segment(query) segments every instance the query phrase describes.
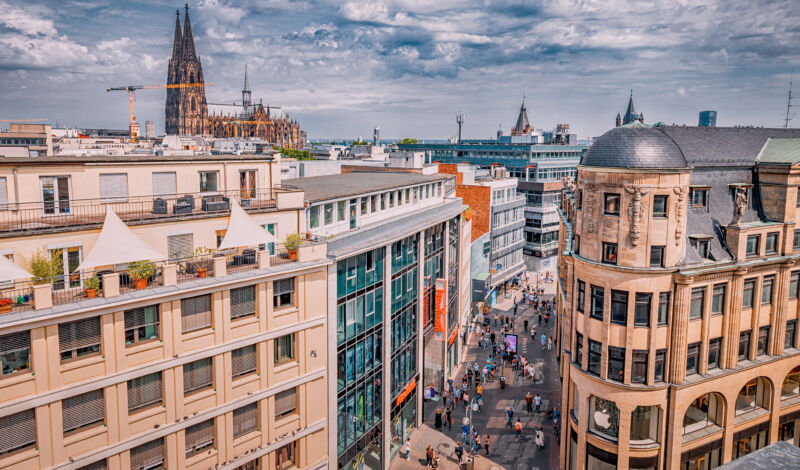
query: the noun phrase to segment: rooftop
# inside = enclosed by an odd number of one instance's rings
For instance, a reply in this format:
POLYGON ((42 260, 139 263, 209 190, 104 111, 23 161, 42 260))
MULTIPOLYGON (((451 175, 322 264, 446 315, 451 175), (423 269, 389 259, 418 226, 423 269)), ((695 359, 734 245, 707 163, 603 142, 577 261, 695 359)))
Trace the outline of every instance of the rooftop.
POLYGON ((794 164, 800 161, 800 138, 769 138, 757 158, 758 163, 794 164))
POLYGON ((408 186, 418 184, 422 184, 447 180, 451 177, 447 175, 426 175, 419 173, 398 172, 392 171, 388 172, 356 172, 282 180, 285 184, 305 192, 305 202, 314 202, 342 198, 350 196, 408 186))
POLYGON ((717 468, 721 470, 769 469, 774 470, 787 470, 800 468, 800 449, 787 442, 781 441, 777 442, 743 456, 717 468))
POLYGON ((152 155, 107 155, 85 156, 63 156, 41 157, 12 157, 0 158, 0 165, 7 165, 22 166, 78 164, 101 163, 118 163, 122 162, 143 163, 148 163, 210 161, 255 161, 274 160, 272 152, 267 153, 235 155, 231 154, 217 155, 166 155, 162 156, 152 155))

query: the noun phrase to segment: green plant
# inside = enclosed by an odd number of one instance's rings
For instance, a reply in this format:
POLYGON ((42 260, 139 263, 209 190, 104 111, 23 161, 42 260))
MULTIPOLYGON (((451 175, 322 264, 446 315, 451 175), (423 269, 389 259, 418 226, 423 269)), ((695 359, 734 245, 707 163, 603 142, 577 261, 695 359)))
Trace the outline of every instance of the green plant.
POLYGON ((146 279, 150 277, 155 273, 156 269, 156 265, 148 260, 138 261, 128 264, 128 272, 132 279, 146 279))
POLYGON ((193 261, 196 266, 201 269, 209 269, 212 261, 212 257, 216 250, 211 248, 205 247, 201 247, 195 248, 191 256, 190 257, 193 261))
POLYGON ((94 276, 90 278, 89 278, 84 281, 84 285, 86 289, 98 289, 100 284, 100 280, 95 276, 94 276))
POLYGON ((279 151, 283 155, 287 157, 292 158, 299 160, 316 160, 316 157, 312 156, 308 150, 293 149, 287 148, 278 147, 274 147, 274 150, 279 151))
POLYGON ((414 138, 404 138, 399 141, 398 142, 399 145, 411 145, 416 144, 418 143, 418 139, 414 138))
POLYGON ((354 146, 365 146, 370 144, 367 141, 358 139, 354 139, 354 140, 351 145, 354 146))
POLYGON ((298 233, 291 233, 285 238, 284 245, 288 251, 296 251, 303 242, 302 236, 298 233))
POLYGON ((27 262, 27 268, 34 277, 33 284, 43 284, 50 283, 52 278, 62 273, 61 260, 50 257, 48 252, 43 247, 33 253, 31 257, 27 262))

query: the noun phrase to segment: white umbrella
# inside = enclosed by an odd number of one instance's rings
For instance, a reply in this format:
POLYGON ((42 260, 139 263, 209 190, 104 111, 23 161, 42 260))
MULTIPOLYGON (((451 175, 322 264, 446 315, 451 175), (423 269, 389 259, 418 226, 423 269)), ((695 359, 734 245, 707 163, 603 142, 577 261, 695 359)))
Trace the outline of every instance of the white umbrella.
POLYGON ((102 230, 91 250, 80 264, 77 270, 85 270, 100 266, 129 263, 137 261, 154 260, 160 260, 166 257, 143 241, 126 226, 109 206, 102 230))
POLYGON ((5 256, 0 255, 0 282, 9 282, 21 279, 31 278, 34 276, 11 261, 5 256))
POLYGON ((235 200, 232 202, 231 213, 226 233, 218 249, 224 249, 242 247, 249 247, 276 241, 275 237, 263 228, 250 217, 235 200))

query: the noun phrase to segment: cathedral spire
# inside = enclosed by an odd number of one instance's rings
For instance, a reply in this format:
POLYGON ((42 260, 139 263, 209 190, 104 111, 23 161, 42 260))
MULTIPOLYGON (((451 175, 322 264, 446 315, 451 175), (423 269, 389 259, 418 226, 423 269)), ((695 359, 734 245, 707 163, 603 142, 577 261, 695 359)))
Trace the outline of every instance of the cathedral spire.
POLYGON ((511 135, 516 136, 523 135, 531 131, 532 129, 529 123, 525 103, 525 97, 523 97, 522 105, 521 105, 516 125, 512 128, 511 135))
POLYGON ((242 90, 242 99, 244 111, 246 114, 251 104, 251 91, 249 85, 248 73, 247 69, 247 65, 246 63, 245 68, 244 86, 242 90))
POLYGON ((181 53, 182 41, 182 35, 180 21, 180 14, 178 9, 176 9, 176 18, 174 38, 172 59, 175 60, 179 58, 181 53))
POLYGON ((191 27, 189 15, 188 2, 185 6, 185 16, 184 20, 182 52, 184 59, 193 59, 197 59, 194 43, 191 27))

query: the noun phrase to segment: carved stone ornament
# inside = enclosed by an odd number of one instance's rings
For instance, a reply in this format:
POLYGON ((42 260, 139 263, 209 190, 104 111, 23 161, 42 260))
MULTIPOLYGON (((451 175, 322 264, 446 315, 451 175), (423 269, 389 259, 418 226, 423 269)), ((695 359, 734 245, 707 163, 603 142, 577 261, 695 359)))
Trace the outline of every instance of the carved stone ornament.
POLYGON ((686 194, 686 187, 676 187, 672 190, 677 196, 676 206, 675 207, 675 221, 676 225, 674 237, 675 237, 675 245, 679 247, 683 232, 684 201, 686 194))
POLYGON ((648 190, 640 186, 626 186, 625 191, 633 196, 628 205, 627 213, 630 225, 629 234, 629 238, 632 246, 637 246, 640 238, 641 238, 640 225, 646 217, 647 209, 642 203, 643 197, 650 193, 648 190))
POLYGON ((747 205, 747 191, 745 188, 737 187, 734 190, 734 207, 733 216, 732 220, 731 225, 737 225, 743 216, 747 205))
POLYGON ((586 191, 584 195, 585 197, 583 212, 583 228, 588 233, 593 233, 595 223, 594 219, 597 202, 597 185, 593 184, 590 184, 584 187, 586 191))

